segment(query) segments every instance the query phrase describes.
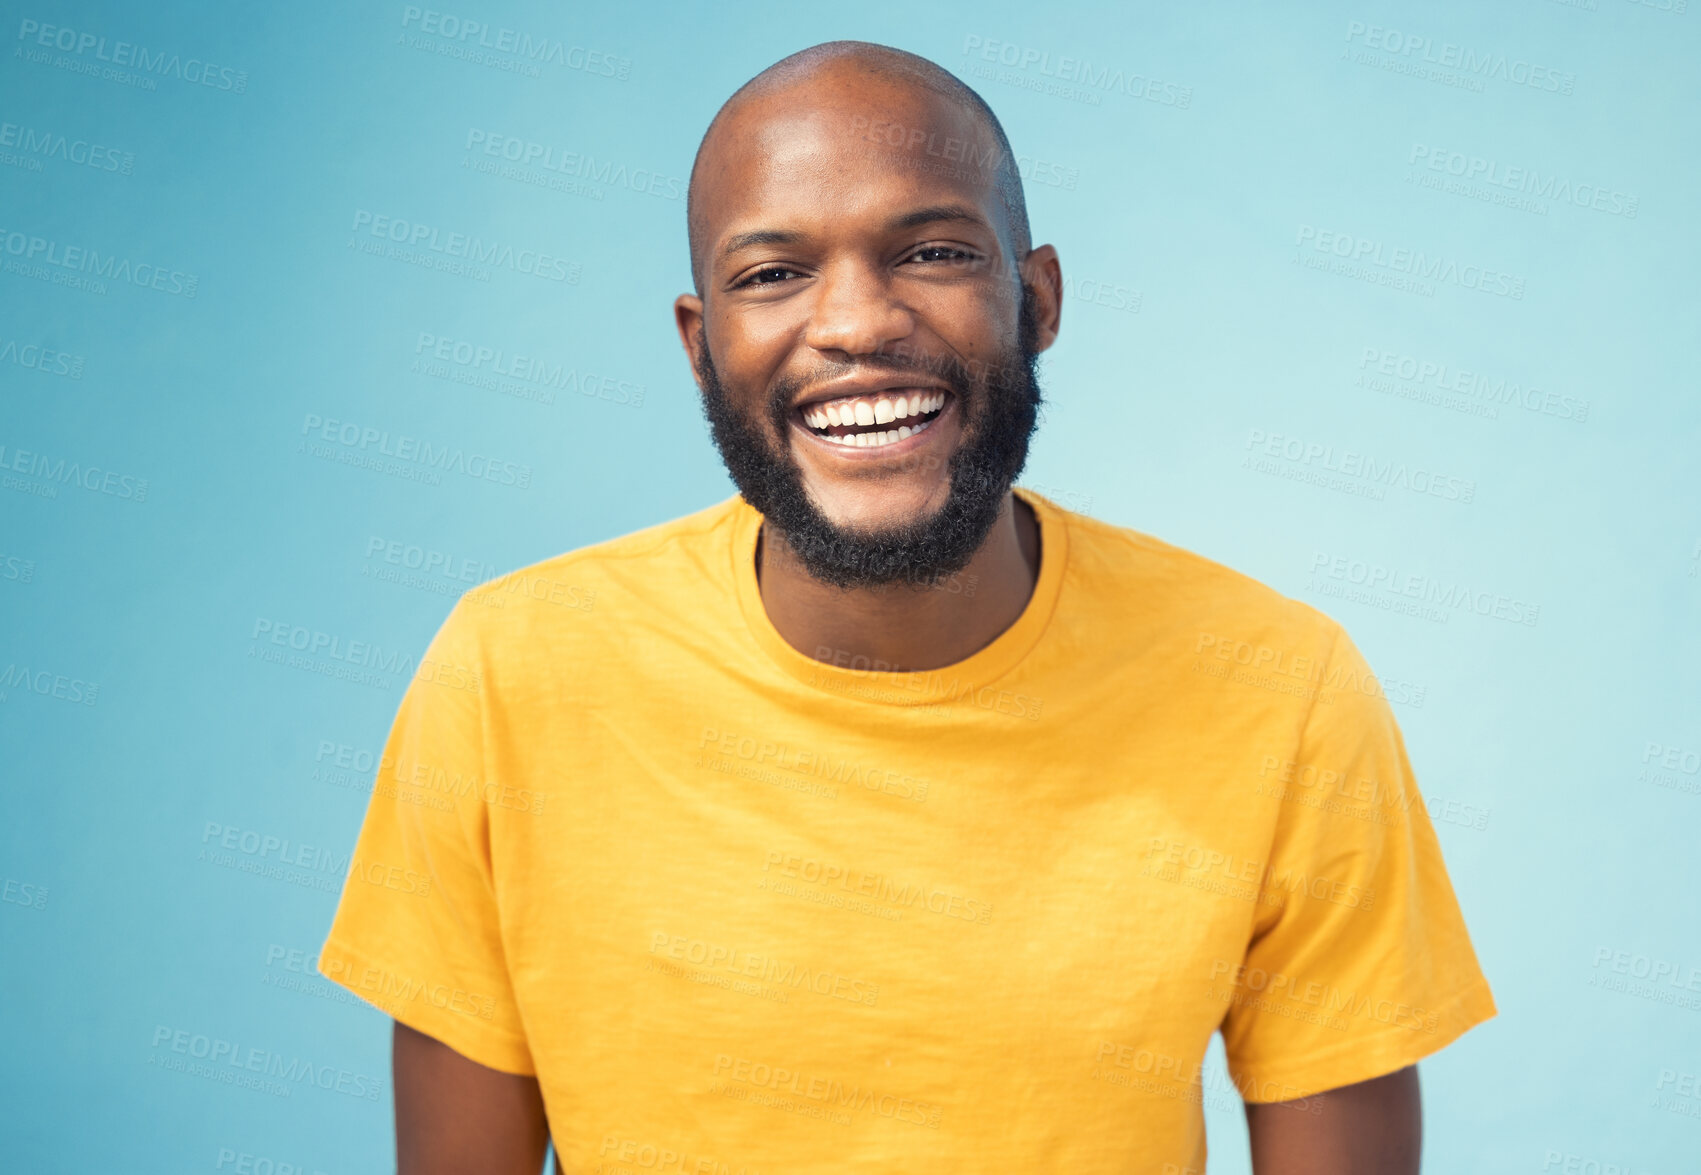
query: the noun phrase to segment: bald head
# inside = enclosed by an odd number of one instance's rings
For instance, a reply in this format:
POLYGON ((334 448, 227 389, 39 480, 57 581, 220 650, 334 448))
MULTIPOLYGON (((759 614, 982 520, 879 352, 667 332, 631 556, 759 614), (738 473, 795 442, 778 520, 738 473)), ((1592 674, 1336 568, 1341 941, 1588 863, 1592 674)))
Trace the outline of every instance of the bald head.
MULTIPOLYGON (((692 169, 687 201, 691 267, 697 295, 703 295, 716 225, 712 223, 717 202, 706 190, 722 182, 738 182, 726 160, 736 145, 746 145, 769 117, 777 117, 789 111, 788 96, 850 95, 872 91, 923 98, 947 104, 958 118, 966 118, 979 132, 972 137, 983 146, 963 150, 949 166, 983 169, 997 189, 1015 264, 1030 250, 1030 234, 1019 171, 1003 128, 987 103, 971 88, 937 64, 915 54, 863 41, 834 41, 813 46, 778 61, 745 83, 720 108, 701 141, 692 169)), ((864 114, 860 130, 876 125, 864 114)))

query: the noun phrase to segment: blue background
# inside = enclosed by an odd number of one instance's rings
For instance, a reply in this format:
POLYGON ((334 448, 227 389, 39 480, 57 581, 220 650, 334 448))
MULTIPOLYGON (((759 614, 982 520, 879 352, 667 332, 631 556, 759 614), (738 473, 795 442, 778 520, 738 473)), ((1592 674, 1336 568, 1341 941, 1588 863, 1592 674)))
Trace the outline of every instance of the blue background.
MULTIPOLYGON (((683 190, 699 135, 731 90, 783 54, 839 36, 890 43, 938 60, 984 94, 1022 157, 1035 240, 1055 243, 1069 285, 1061 337, 1041 369, 1049 404, 1024 481, 1067 506, 1162 537, 1242 570, 1341 619, 1388 687, 1500 1014, 1424 1064, 1427 1169, 1446 1172, 1693 1171, 1700 1136, 1701 996, 1697 837, 1701 829, 1699 410, 1695 393, 1698 11, 1620 0, 1462 4, 916 5, 871 1, 836 19, 788 5, 460 5, 447 14, 562 42, 568 63, 472 60, 405 6, 10 5, 0 44, 0 164, 0 649, 5 829, 0 835, 0 1126, 10 1170, 233 1171, 242 1155, 329 1175, 390 1169, 389 1020, 311 973, 370 788, 370 764, 400 700, 405 674, 353 681, 261 658, 269 631, 316 633, 416 658, 465 582, 676 516, 730 495, 671 323, 670 299, 688 287, 683 190), (380 1079, 377 1099, 304 1085, 282 1098, 171 1071, 163 1028, 380 1079), (447 472, 439 485, 352 463, 360 448, 303 435, 311 420, 334 420, 489 456, 523 486, 447 472), (382 216, 558 257, 560 281, 500 266, 460 275, 391 255, 370 228, 382 216), (576 376, 550 403, 467 382, 475 364, 419 365, 422 335, 546 359, 576 376), (104 77, 95 50, 42 48, 30 21, 215 63, 215 86, 142 71, 104 77), (473 134, 512 136, 597 161, 563 191, 480 170, 473 134), (80 289, 60 262, 76 246, 164 269, 166 291, 119 279, 80 289), (1498 616, 1358 582, 1376 565, 1505 601, 1498 616), (1349 450, 1457 479, 1442 497, 1334 471, 1349 450), (1145 91, 1054 83, 1062 56, 1152 79, 1145 91), (42 148, 43 136, 100 145, 117 172, 42 148), (1413 287, 1400 270, 1407 250, 1444 260, 1449 274, 1413 287), (207 855, 229 828, 290 848, 207 855), (41 474, 34 455, 79 467, 97 488, 41 474), (298 866, 285 878, 241 869, 289 853, 298 866), (1424 66, 1465 53, 1516 68, 1424 66), (1547 198, 1514 190, 1513 167, 1534 173, 1547 198), (1474 157, 1500 182, 1458 187, 1474 157)), ((1214 1172, 1247 1171, 1242 1114, 1223 1079, 1206 1099, 1214 1172)))

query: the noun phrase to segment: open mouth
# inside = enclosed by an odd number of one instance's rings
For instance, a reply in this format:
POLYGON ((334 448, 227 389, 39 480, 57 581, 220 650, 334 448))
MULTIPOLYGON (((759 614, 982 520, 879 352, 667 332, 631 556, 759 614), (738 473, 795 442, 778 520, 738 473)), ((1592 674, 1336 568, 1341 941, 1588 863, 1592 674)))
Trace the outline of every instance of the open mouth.
POLYGON ((805 405, 796 411, 807 429, 828 442, 853 447, 879 447, 897 443, 927 429, 944 410, 952 395, 941 389, 894 389, 874 395, 852 396, 805 405))

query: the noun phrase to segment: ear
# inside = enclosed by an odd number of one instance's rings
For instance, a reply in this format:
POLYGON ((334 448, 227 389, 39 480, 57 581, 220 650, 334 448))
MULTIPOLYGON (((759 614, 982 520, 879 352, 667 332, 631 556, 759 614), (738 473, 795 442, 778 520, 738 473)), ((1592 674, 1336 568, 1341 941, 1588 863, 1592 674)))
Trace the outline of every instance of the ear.
POLYGON ((1056 250, 1052 245, 1045 244, 1031 250, 1020 265, 1022 280, 1035 291, 1038 332, 1037 349, 1043 352, 1053 344, 1060 330, 1062 287, 1060 266, 1056 250))
POLYGON ((694 294, 682 294, 674 302, 676 324, 682 344, 689 359, 693 376, 701 390, 701 380, 698 375, 701 360, 700 349, 700 331, 703 321, 703 301, 694 294))

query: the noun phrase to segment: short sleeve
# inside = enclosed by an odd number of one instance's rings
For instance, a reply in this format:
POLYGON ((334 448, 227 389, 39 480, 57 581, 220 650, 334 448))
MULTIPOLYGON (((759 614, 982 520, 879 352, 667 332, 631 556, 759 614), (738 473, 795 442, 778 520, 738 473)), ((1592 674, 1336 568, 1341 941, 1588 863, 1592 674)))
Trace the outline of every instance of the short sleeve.
POLYGON ((1224 976, 1228 1010, 1222 1025, 1229 1072, 1247 1102, 1289 1101, 1387 1074, 1415 1063, 1496 1014, 1390 705, 1359 650, 1340 628, 1292 757, 1264 757, 1256 788, 1276 809, 1275 831, 1263 872, 1253 930, 1243 963, 1224 976))
POLYGON ((535 1072, 513 993, 500 930, 491 856, 481 693, 487 677, 463 599, 434 636, 409 683, 391 728, 333 922, 319 957, 319 972, 396 1019, 488 1068, 527 1076, 535 1072))

